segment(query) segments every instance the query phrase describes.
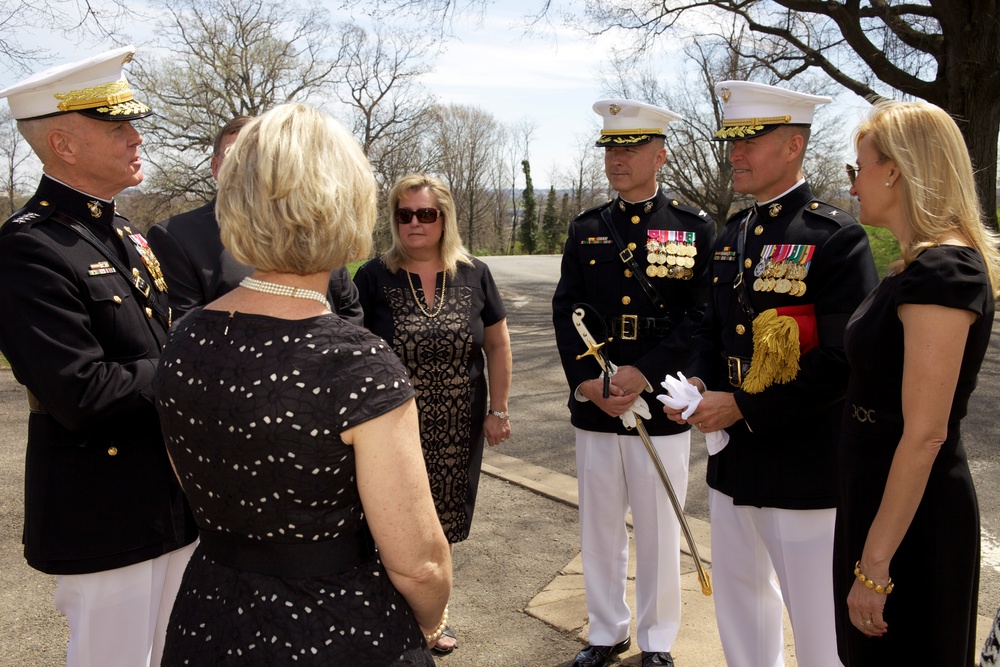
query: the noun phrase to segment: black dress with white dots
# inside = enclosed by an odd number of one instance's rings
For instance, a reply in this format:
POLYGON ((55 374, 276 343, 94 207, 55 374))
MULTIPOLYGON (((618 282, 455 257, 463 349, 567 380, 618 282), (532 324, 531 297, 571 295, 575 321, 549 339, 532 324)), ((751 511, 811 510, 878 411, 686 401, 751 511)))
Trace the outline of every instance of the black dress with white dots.
MULTIPOLYGON (((167 447, 203 535, 220 536, 249 546, 241 551, 323 548, 367 530, 356 481, 354 450, 341 441, 341 431, 390 411, 414 395, 401 363, 381 339, 332 315, 293 321, 255 315, 195 310, 175 326, 153 383, 167 447)), ((306 576, 278 576, 223 563, 209 555, 205 536, 187 568, 170 619, 162 665, 430 665, 434 664, 409 606, 390 581, 376 553, 350 569, 306 576)))

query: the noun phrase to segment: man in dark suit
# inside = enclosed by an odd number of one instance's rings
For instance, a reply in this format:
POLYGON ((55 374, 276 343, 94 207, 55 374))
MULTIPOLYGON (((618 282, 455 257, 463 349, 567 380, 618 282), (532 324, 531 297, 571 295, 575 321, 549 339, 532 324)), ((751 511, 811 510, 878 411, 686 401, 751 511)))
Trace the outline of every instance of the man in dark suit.
MULTIPOLYGON (((215 198, 202 206, 160 222, 149 229, 149 242, 161 263, 169 289, 168 296, 176 319, 192 309, 210 303, 238 286, 241 280, 252 274, 252 268, 237 261, 221 242, 219 228, 214 212, 215 198)), ((333 310, 342 318, 363 327, 363 315, 357 289, 345 267, 332 270, 327 298, 333 310)), ((219 132, 214 141, 211 167, 213 178, 217 178, 227 150, 235 141, 240 131, 253 118, 245 116, 239 116, 229 121, 219 132)))
MULTIPOLYGON (((851 215, 815 199, 801 169, 816 106, 832 99, 750 82, 726 81, 715 86, 726 117, 715 139, 730 142, 735 191, 756 196, 756 205, 733 215, 719 236, 712 262, 712 288, 708 309, 695 341, 697 351, 687 376, 703 393, 701 402, 687 420, 708 434, 722 432, 721 449, 710 453, 707 476, 711 518, 715 609, 722 643, 728 665, 754 667, 783 665, 782 604, 788 609, 799 665, 838 667, 832 580, 833 540, 837 498, 835 451, 849 371, 843 347, 844 329, 852 313, 878 281, 865 230, 851 215)), ((666 410, 673 420, 686 423, 676 410, 666 410)))
POLYGON ((130 123, 153 112, 134 97, 121 69, 135 51, 129 46, 43 72, 3 91, 23 136, 41 161, 44 173, 35 195, 0 228, 0 349, 28 394, 29 419, 25 477, 24 546, 28 565, 58 577, 54 604, 66 617, 70 631, 67 666, 121 667, 158 664, 169 613, 198 531, 167 457, 150 387, 171 319, 162 274, 142 235, 115 211, 114 195, 143 181, 139 149, 143 139, 130 123))
MULTIPOLYGON (((667 158, 665 139, 667 124, 681 117, 665 109, 629 100, 601 100, 592 107, 605 121, 597 146, 604 148, 606 174, 617 195, 613 201, 580 214, 571 224, 562 260, 560 279, 553 298, 553 319, 558 349, 570 387, 569 408, 575 429, 583 567, 589 625, 589 645, 575 657, 574 667, 604 667, 629 646, 630 611, 625 601, 629 541, 624 518, 631 508, 636 550, 637 641, 642 653, 642 667, 674 665, 670 652, 680 628, 680 528, 667 494, 639 436, 619 418, 656 387, 668 372, 680 371, 689 360, 689 340, 704 309, 708 286, 709 253, 714 241, 715 224, 703 211, 677 203, 660 190, 655 176, 667 158), (619 370, 607 383, 591 358, 576 360, 587 348, 571 319, 578 302, 589 304, 594 312, 583 321, 597 340, 604 340, 604 329, 613 340, 605 348, 619 370)), ((682 504, 686 494, 691 427, 673 423, 656 409, 644 424, 682 504)))

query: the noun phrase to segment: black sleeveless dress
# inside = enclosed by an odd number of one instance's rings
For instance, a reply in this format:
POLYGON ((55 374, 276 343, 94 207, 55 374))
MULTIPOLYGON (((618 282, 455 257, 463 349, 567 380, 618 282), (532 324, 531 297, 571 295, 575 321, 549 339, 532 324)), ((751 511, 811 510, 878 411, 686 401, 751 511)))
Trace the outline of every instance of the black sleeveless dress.
POLYGON ((217 534, 305 554, 316 544, 343 540, 367 528, 356 482, 354 449, 341 441, 339 432, 392 410, 414 395, 404 369, 389 347, 376 336, 333 315, 291 321, 256 315, 195 310, 177 324, 161 359, 154 385, 165 441, 203 536, 186 570, 169 622, 163 666, 288 665, 434 665, 407 601, 395 590, 375 552, 350 569, 320 576, 273 576, 217 562, 206 553, 205 533, 217 534))
POLYGON ((968 667, 974 663, 980 554, 979 508, 959 430, 989 341, 995 306, 981 255, 972 248, 941 245, 924 251, 901 272, 886 277, 855 312, 845 332, 845 346, 851 370, 838 455, 840 481, 833 570, 839 654, 846 667, 901 664, 905 660, 938 667, 968 667), (897 587, 887 598, 883 615, 890 628, 882 638, 868 638, 850 624, 846 600, 854 580, 853 569, 862 552, 868 532, 879 507, 892 460, 903 429, 901 397, 904 339, 896 308, 906 303, 938 305, 972 311, 979 317, 970 327, 948 424, 948 435, 934 462, 925 491, 909 529, 890 563, 890 574, 897 587))

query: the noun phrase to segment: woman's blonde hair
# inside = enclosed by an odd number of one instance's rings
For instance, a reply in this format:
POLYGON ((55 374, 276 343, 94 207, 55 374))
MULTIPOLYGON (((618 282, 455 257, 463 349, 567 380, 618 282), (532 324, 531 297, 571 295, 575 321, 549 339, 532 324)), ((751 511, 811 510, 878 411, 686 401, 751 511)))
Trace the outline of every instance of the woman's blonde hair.
POLYGON ((382 262, 390 272, 395 273, 408 262, 409 257, 402 243, 394 213, 405 193, 428 189, 433 196, 441 215, 442 235, 439 245, 439 253, 445 270, 450 277, 454 277, 459 263, 471 265, 469 253, 464 246, 458 228, 454 200, 447 185, 437 177, 421 173, 412 173, 401 178, 392 186, 388 198, 388 220, 392 237, 392 246, 382 257, 382 262))
POLYGON ((956 233, 978 250, 984 259, 995 296, 1000 278, 1000 254, 997 234, 984 228, 968 150, 957 124, 945 111, 930 103, 882 100, 875 105, 856 130, 856 147, 866 137, 870 137, 871 145, 883 157, 893 160, 899 169, 900 177, 897 184, 902 187, 912 238, 910 246, 900 246, 904 265, 910 262, 925 249, 935 246, 950 233, 956 233))
POLYGON ((255 119, 243 128, 220 168, 216 210, 222 241, 238 261, 261 270, 306 275, 327 271, 368 256, 377 212, 377 188, 371 167, 354 136, 330 115, 301 104, 282 104, 255 119))

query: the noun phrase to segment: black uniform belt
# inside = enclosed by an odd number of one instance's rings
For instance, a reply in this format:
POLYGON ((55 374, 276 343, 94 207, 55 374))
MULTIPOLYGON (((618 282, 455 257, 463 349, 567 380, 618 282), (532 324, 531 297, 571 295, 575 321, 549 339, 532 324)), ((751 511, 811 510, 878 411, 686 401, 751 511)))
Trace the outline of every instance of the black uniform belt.
POLYGON ((201 549, 213 560, 221 564, 238 569, 273 576, 289 578, 303 578, 327 576, 352 569, 369 561, 375 553, 374 542, 366 524, 363 529, 355 533, 339 536, 335 539, 318 542, 294 543, 279 543, 252 539, 242 536, 214 531, 200 531, 201 549))
POLYGON ((665 337, 671 333, 676 325, 675 319, 670 317, 655 318, 651 317, 641 317, 634 315, 620 315, 622 316, 607 319, 608 327, 611 335, 623 340, 635 340, 641 336, 665 337))
POLYGON ((750 369, 750 359, 744 357, 732 356, 724 356, 727 364, 727 373, 730 384, 734 387, 739 388, 750 369))

